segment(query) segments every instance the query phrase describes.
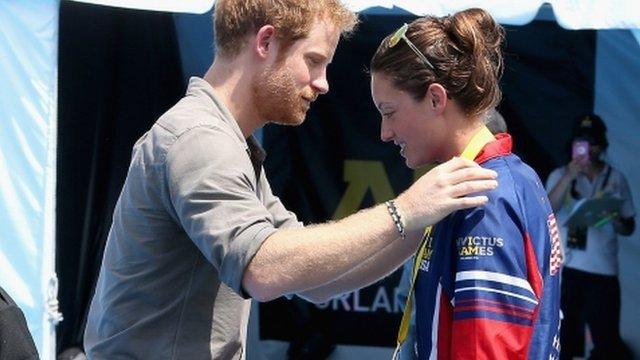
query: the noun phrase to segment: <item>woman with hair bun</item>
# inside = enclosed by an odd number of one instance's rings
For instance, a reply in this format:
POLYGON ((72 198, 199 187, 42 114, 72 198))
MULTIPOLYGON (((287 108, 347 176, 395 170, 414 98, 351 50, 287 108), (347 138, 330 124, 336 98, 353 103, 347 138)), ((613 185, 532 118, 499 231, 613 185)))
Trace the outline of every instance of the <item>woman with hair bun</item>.
POLYGON ((470 9, 444 17, 424 17, 405 25, 382 41, 371 62, 371 89, 374 102, 381 115, 381 140, 398 145, 407 165, 414 168, 460 156, 475 160, 479 164, 498 173, 498 188, 487 193, 489 201, 484 207, 454 212, 425 233, 414 264, 412 287, 398 338, 401 346, 407 334, 409 316, 415 300, 415 344, 405 344, 400 352, 412 349, 418 359, 554 359, 559 357, 559 270, 561 263, 560 245, 554 216, 544 188, 536 173, 511 152, 513 139, 506 133, 494 135, 483 125, 486 114, 498 104, 501 98, 499 83, 503 65, 501 47, 505 32, 485 10, 470 9))

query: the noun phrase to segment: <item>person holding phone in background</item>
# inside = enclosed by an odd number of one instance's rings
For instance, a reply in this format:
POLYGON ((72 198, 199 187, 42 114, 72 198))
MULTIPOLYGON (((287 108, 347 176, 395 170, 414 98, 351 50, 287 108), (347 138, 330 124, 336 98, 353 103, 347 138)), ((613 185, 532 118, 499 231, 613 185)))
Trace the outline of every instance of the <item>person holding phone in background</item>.
POLYGON ((620 288, 618 280, 617 235, 631 235, 635 227, 635 212, 628 184, 623 174, 605 161, 603 155, 608 146, 605 124, 598 115, 589 114, 577 118, 572 135, 572 160, 566 165, 556 169, 549 175, 546 188, 559 224, 563 225, 578 200, 608 196, 621 199, 622 204, 618 212, 610 214, 594 226, 584 227, 572 227, 560 226, 560 234, 564 244, 564 266, 562 272, 561 306, 564 316, 561 329, 561 359, 571 359, 575 356, 581 356, 584 349, 584 322, 589 325, 594 345, 589 359, 602 359, 606 358, 625 359, 632 358, 620 338, 619 329, 620 305, 620 288))

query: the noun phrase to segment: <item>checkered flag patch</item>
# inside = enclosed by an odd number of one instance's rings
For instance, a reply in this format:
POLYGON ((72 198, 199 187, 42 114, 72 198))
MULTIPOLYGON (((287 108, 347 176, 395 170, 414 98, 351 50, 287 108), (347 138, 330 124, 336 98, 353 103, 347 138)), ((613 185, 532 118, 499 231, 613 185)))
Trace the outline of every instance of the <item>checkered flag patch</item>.
POLYGON ((556 275, 562 264, 563 260, 560 241, 559 231, 557 225, 556 219, 553 213, 551 213, 548 218, 547 223, 551 241, 550 269, 551 276, 556 275))

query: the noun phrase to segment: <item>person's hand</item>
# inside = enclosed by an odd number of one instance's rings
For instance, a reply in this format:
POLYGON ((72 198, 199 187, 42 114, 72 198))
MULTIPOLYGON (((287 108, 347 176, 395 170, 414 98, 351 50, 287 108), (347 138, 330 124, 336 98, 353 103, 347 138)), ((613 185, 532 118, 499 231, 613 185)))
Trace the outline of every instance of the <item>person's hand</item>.
POLYGON ((497 187, 497 173, 492 170, 482 168, 473 161, 460 158, 454 158, 434 168, 420 178, 407 190, 396 199, 396 205, 405 222, 406 231, 419 230, 429 225, 433 225, 452 212, 461 209, 479 206, 485 204, 489 199, 485 196, 466 196, 470 194, 491 190, 497 187))
POLYGON ((612 220, 613 227, 615 232, 620 235, 627 236, 631 235, 635 229, 635 222, 633 218, 624 218, 620 216, 617 212, 616 215, 612 220))
POLYGON ((566 170, 567 168, 566 174, 571 180, 575 179, 579 173, 583 173, 586 172, 586 168, 587 166, 583 160, 579 158, 575 158, 571 160, 571 162, 567 165, 566 170))

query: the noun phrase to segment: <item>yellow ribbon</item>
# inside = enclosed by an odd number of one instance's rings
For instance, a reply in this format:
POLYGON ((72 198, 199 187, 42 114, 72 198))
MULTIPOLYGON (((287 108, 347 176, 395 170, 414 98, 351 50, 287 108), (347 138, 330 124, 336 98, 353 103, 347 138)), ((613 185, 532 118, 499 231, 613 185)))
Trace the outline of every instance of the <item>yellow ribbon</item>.
MULTIPOLYGON (((410 320, 413 304, 413 297, 414 287, 422 259, 426 250, 426 244, 434 227, 430 226, 425 229, 424 234, 417 252, 413 265, 411 282, 407 297, 406 303, 397 337, 397 345, 392 359, 396 360, 401 347, 408 335, 410 320)), ((472 138, 465 148, 461 155, 462 158, 474 160, 486 144, 496 139, 486 126, 483 126, 472 138)))

